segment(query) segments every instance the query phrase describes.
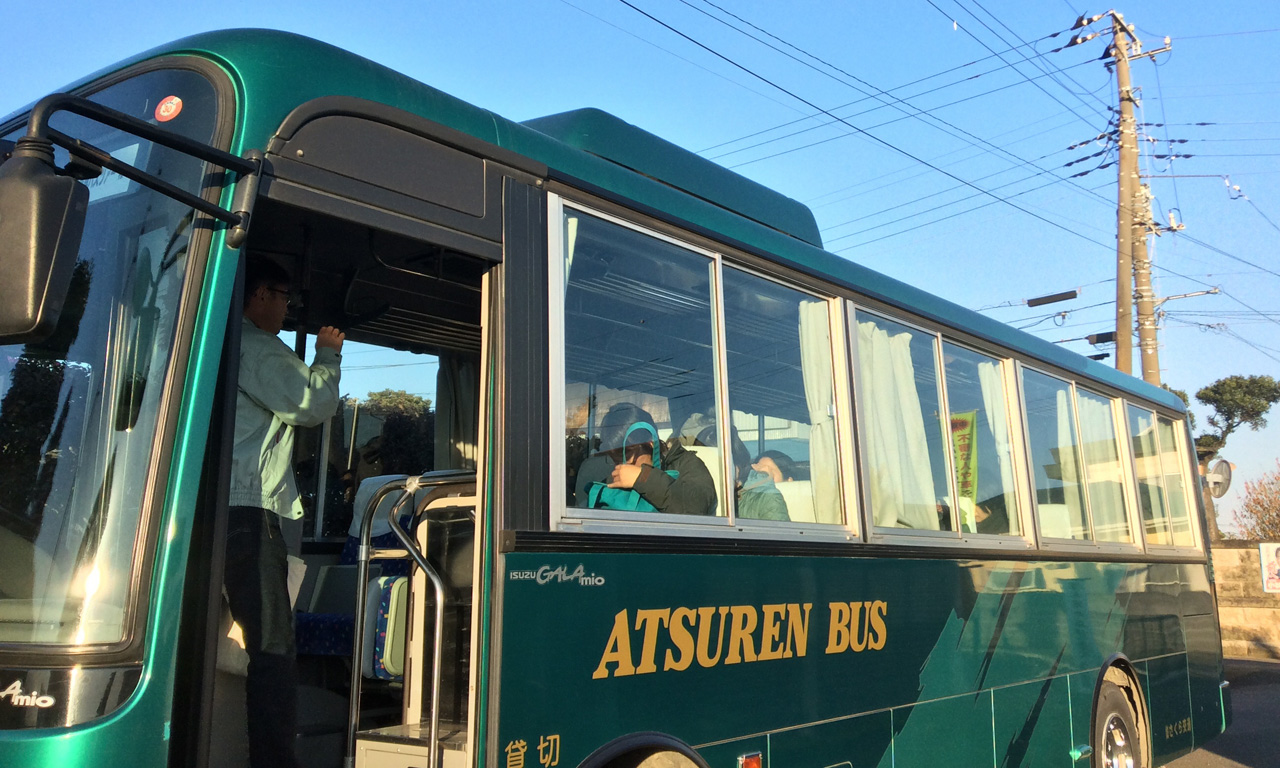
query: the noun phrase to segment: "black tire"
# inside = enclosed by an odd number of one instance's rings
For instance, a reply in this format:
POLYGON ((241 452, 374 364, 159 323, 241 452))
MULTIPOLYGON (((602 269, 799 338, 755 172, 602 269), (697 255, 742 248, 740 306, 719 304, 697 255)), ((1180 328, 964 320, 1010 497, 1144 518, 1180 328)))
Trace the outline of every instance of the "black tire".
POLYGON ((1142 734, 1133 704, 1124 690, 1110 681, 1104 681, 1099 692, 1094 713, 1092 748, 1094 768, 1146 768, 1145 753, 1141 740, 1142 734))

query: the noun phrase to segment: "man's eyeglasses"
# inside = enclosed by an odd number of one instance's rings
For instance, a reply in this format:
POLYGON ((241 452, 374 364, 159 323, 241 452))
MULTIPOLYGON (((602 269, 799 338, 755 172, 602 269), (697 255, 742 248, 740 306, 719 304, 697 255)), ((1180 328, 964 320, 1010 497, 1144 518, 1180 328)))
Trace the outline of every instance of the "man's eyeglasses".
POLYGON ((265 286, 264 287, 271 294, 283 297, 286 301, 289 308, 297 308, 303 306, 300 298, 294 295, 288 290, 265 286))

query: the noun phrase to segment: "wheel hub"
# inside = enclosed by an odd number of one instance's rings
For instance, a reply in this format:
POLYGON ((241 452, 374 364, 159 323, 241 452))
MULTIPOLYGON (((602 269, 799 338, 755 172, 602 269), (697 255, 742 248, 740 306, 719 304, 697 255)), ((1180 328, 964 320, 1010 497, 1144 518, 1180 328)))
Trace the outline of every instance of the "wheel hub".
POLYGON ((1108 719, 1104 728, 1103 763, 1106 768, 1133 768, 1135 762, 1132 744, 1126 724, 1118 714, 1112 714, 1108 719))

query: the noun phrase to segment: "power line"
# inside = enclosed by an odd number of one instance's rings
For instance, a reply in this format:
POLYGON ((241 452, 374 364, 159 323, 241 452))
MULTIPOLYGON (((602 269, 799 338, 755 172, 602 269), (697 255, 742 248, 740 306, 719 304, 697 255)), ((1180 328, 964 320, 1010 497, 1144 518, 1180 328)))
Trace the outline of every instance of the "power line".
POLYGON ((1012 153, 994 146, 985 140, 934 114, 932 109, 923 109, 878 87, 838 66, 785 40, 736 14, 708 0, 701 0, 706 4, 792 49, 865 87, 874 90, 875 94, 869 94, 852 84, 756 36, 746 32, 695 6, 688 0, 678 0, 683 4, 730 28, 815 71, 872 98, 876 98, 885 106, 902 105, 897 109, 908 108, 915 111, 905 115, 917 119, 928 119, 949 129, 947 133, 976 147, 975 141, 992 149, 1001 152, 1023 164, 1027 162, 1012 153), (890 99, 894 104, 885 103, 883 99, 890 99))
MULTIPOLYGON (((832 121, 790 133, 775 139, 766 140, 753 145, 712 156, 708 159, 717 160, 724 157, 825 127, 873 112, 878 111, 882 106, 856 113, 845 118, 839 118, 831 113, 832 121)), ((807 144, 728 166, 734 169, 819 145, 855 134, 843 133, 838 136, 831 137, 807 144)), ((1023 83, 1015 82, 939 105, 931 108, 935 110, 953 106, 1018 86, 1023 83)), ((872 129, 881 127, 906 120, 911 116, 903 116, 871 126, 872 129)), ((1094 62, 1084 62, 1073 66, 1085 66, 1094 62)), ((1075 115, 1076 113, 1067 107, 1066 112, 1075 115)))
MULTIPOLYGON (((762 130, 704 148, 696 151, 701 154, 732 144, 818 117, 823 113, 814 113, 762 130)), ((905 98, 913 99, 971 81, 1009 68, 1013 65, 1003 64, 989 70, 906 96, 905 98)), ((886 93, 892 93, 979 63, 997 57, 993 54, 888 89, 886 93)), ((871 99, 871 95, 836 107, 832 111, 846 108, 871 99)), ((1032 44, 1051 38, 1062 33, 1058 32, 1032 41, 1032 44)), ((1045 56, 1052 52, 1037 53, 1038 56, 1045 56)), ((949 105, 941 105, 932 108, 936 110, 949 105)))
MULTIPOLYGON (((1022 40, 1021 36, 1015 31, 1001 20, 993 13, 987 9, 977 0, 971 0, 974 4, 991 18, 998 24, 1020 41, 1022 40)), ((1060 69, 1053 67, 1056 71, 1082 91, 1091 97, 1105 108, 1110 106, 1097 97, 1096 94, 1085 89, 1083 85, 1076 81, 1060 69)), ((1082 96, 1069 88, 1051 75, 1051 78, 1066 91, 1074 96, 1084 104, 1086 104, 1082 96)), ((1027 59, 1028 63, 1046 74, 1051 74, 1042 67, 1040 63, 1027 59)), ((999 40, 1001 36, 988 26, 984 24, 986 28, 994 33, 999 40)), ((951 0, 958 6, 963 8, 959 0, 951 0)), ((1046 63, 1052 64, 1046 60, 1046 63)))
MULTIPOLYGON (((982 195, 972 194, 971 195, 913 214, 869 227, 865 229, 850 233, 834 238, 828 240, 824 239, 826 245, 864 233, 936 211, 974 199, 982 195)), ((853 219, 824 229, 824 232, 876 215, 910 205, 933 196, 958 189, 958 185, 918 200, 911 201, 865 216, 853 219)), ((1035 178, 1041 175, 1049 174, 1051 172, 1046 170, 1028 177, 1021 178, 992 188, 992 191, 1000 190, 1035 178)), ((1008 195, 1008 199, 1020 196, 1052 186, 1062 180, 1055 176, 1055 180, 1014 194, 1008 195)), ((982 180, 1007 171, 1001 171, 996 174, 990 174, 977 180, 982 180)), ((968 209, 964 212, 975 210, 986 206, 984 205, 968 209)), ((864 245, 875 240, 859 244, 864 245)), ((941 221, 941 218, 934 221, 941 221)))
POLYGON ((1232 32, 1209 34, 1186 36, 1179 36, 1180 40, 1202 39, 1219 37, 1248 35, 1270 33, 1280 32, 1280 28, 1272 28, 1272 29, 1232 32))
MULTIPOLYGON (((787 41, 734 13, 708 0, 701 1, 712 7, 813 60, 877 92, 877 98, 887 98, 916 112, 907 116, 923 120, 926 116, 932 121, 958 132, 964 137, 949 132, 954 138, 960 138, 976 148, 975 142, 991 148, 988 152, 1001 152, 1019 164, 1033 168, 1042 174, 1048 171, 1004 148, 996 146, 990 142, 934 114, 932 110, 924 110, 883 90, 863 79, 787 41), (968 137, 974 141, 963 138, 968 137)), ((857 88, 806 62, 768 42, 762 40, 695 6, 688 0, 679 0, 683 4, 732 29, 751 38, 784 55, 826 76, 851 87, 857 88)), ((1025 54, 1020 54, 1029 61, 1025 54)))
POLYGON ((1144 125, 1151 127, 1178 126, 1197 127, 1222 126, 1249 125, 1280 125, 1280 121, 1200 121, 1198 122, 1182 122, 1148 123, 1144 125))
MULTIPOLYGON (((1093 243, 1099 243, 1084 235, 1004 199, 920 158, 913 154, 841 118, 837 118, 844 124, 881 145, 929 167, 950 178, 968 185, 985 194, 1047 224, 1093 243)), ((617 0, 633 10, 735 67, 814 109, 821 111, 832 117, 837 117, 814 103, 717 51, 636 6, 628 0, 617 0)))
MULTIPOLYGON (((966 26, 960 24, 951 16, 944 11, 931 0, 925 1, 941 14, 953 21, 957 28, 963 31, 990 52, 995 53, 993 49, 970 31, 966 26)), ((1070 109, 1063 102, 1037 83, 1036 83, 1023 72, 1015 66, 1014 71, 1033 84, 1039 90, 1052 100, 1065 108, 1070 109)), ((961 6, 959 7, 989 30, 991 28, 962 6, 961 6)), ((1088 120, 1083 116, 1076 113, 1081 121, 1089 124, 1088 120)), ((1080 99, 1082 104, 1092 109, 1091 105, 1085 104, 1082 98, 1080 99)), ((1079 99, 1080 98, 1077 94, 1071 93, 1079 99)), ((1000 60, 1005 61, 1002 55, 1000 60)))
POLYGON ((1174 234, 1178 237, 1201 247, 1274 276, 1280 277, 1280 273, 1232 254, 1222 249, 1200 240, 1185 233, 1185 231, 1181 231, 1174 234))
MULTIPOLYGON (((944 189, 895 205, 834 224, 825 227, 822 231, 827 232, 833 231, 843 226, 867 219, 911 205, 963 188, 963 185, 954 185, 944 189)), ((992 188, 992 192, 1032 179, 1050 171, 1042 171, 1041 173, 1017 179, 1002 185, 992 188)), ((946 203, 920 212, 914 215, 921 215, 971 199, 975 196, 970 196, 946 203)), ((1007 173, 1013 169, 1005 168, 975 179, 974 182, 983 181, 1007 173)), ((1057 152, 1042 156, 1036 160, 1044 159, 1058 153, 1057 152)))
MULTIPOLYGON (((1163 95, 1163 88, 1160 77, 1160 65, 1153 57, 1152 60, 1155 65, 1154 69, 1158 95, 1163 95)), ((1161 119, 1165 124, 1165 137, 1167 142, 1169 137, 1167 123, 1167 118, 1163 99, 1157 99, 1161 112, 1161 119)), ((1176 178, 1172 180, 1172 185, 1174 193, 1175 203, 1177 210, 1181 211, 1181 206, 1178 191, 1178 187, 1176 178)))
POLYGON ((796 112, 800 111, 793 106, 764 93, 762 93, 692 60, 682 56, 610 21, 568 0, 560 0, 560 2, 573 8, 586 15, 639 41, 700 69, 718 78, 781 106, 785 109, 796 112))
MULTIPOLYGON (((928 169, 920 169, 909 175, 874 188, 819 203, 818 201, 860 187, 865 187, 883 179, 886 179, 917 167, 912 165, 907 165, 893 171, 833 190, 803 201, 814 210, 867 194, 881 191, 887 187, 899 184, 929 173, 928 169)), ((1059 113, 997 134, 992 138, 998 138, 1039 125, 1063 114, 1059 113)), ((936 162, 956 154, 964 152, 966 148, 960 148, 931 158, 936 162)), ((972 159, 977 155, 968 155, 948 164, 947 168, 972 159)), ((1041 133, 1066 127, 1067 123, 1060 123, 1044 130, 1041 133)), ((1011 144, 1036 139, 1038 135, 1012 140, 1011 144)), ((1046 155, 1037 159, 1043 159, 1051 155, 1046 155)))

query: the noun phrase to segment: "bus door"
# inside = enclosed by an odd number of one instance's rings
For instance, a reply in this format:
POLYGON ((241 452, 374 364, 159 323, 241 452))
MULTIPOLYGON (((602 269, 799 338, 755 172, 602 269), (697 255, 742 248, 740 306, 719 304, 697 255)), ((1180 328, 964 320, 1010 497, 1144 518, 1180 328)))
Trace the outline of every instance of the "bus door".
MULTIPOLYGON (((305 516, 281 526, 289 549, 300 679, 298 754, 307 767, 340 766, 361 739, 415 740, 425 756, 433 739, 453 763, 469 757, 475 739, 472 695, 479 642, 473 631, 485 602, 475 589, 490 505, 479 492, 494 461, 483 442, 494 407, 488 399, 502 310, 491 298, 502 293, 504 259, 516 257, 504 221, 503 203, 519 196, 540 199, 530 175, 494 161, 497 149, 433 123, 388 108, 352 99, 323 99, 295 109, 266 150, 260 189, 242 252, 247 259, 271 259, 291 273, 294 290, 282 340, 310 363, 317 329, 328 324, 344 331, 340 407, 327 423, 295 433, 294 468, 305 516), (372 557, 361 564, 361 542, 371 545, 372 557), (408 549, 393 525, 413 539, 408 549)), ((218 644, 209 719, 210 766, 244 765, 247 755, 243 688, 246 658, 225 610, 211 630, 218 644)), ((233 300, 230 328, 237 328, 239 304, 233 300)))

